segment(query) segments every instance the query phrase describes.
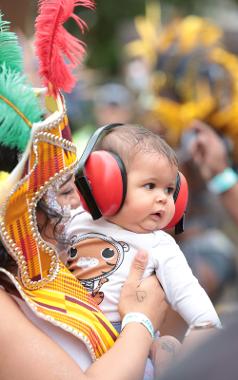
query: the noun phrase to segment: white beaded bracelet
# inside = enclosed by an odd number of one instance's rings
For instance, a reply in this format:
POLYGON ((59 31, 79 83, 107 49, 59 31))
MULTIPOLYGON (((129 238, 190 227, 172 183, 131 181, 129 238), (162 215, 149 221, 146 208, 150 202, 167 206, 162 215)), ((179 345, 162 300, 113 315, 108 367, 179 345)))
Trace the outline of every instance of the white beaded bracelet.
POLYGON ((234 186, 238 181, 238 176, 236 172, 231 168, 227 168, 222 172, 220 173, 215 176, 208 182, 207 186, 210 191, 216 194, 221 194, 225 192, 234 186))
POLYGON ((132 312, 126 314, 123 319, 122 322, 121 330, 129 323, 136 322, 141 324, 148 330, 153 340, 155 335, 154 332, 154 328, 151 321, 150 320, 145 314, 138 312, 132 312))

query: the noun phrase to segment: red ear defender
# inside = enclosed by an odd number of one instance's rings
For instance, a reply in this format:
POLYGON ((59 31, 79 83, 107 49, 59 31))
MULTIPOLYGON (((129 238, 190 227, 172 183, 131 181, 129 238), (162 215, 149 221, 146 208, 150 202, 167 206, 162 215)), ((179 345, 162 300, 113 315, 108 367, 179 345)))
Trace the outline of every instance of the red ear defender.
POLYGON ((119 156, 111 152, 100 150, 93 151, 93 149, 100 138, 114 128, 121 126, 123 124, 111 124, 100 128, 96 131, 89 141, 87 146, 81 157, 75 177, 75 183, 79 191, 82 204, 85 209, 91 213, 93 219, 97 219, 103 216, 111 216, 117 213, 122 206, 126 195, 127 183, 127 178, 125 166, 119 156))
POLYGON ((175 209, 175 213, 172 219, 169 224, 164 228, 166 229, 170 229, 174 227, 175 227, 175 234, 177 234, 183 232, 184 228, 183 223, 188 201, 188 186, 187 181, 183 174, 179 171, 177 177, 176 189, 174 195, 175 209))
MULTIPOLYGON (((121 207, 124 201, 126 193, 126 172, 122 160, 115 154, 105 151, 95 151, 90 154, 85 166, 85 174, 91 189, 92 194, 98 208, 103 216, 111 216, 117 213, 121 207)), ((87 211, 90 211, 88 205, 85 204, 85 199, 82 199, 82 195, 80 194, 83 206, 87 211)))

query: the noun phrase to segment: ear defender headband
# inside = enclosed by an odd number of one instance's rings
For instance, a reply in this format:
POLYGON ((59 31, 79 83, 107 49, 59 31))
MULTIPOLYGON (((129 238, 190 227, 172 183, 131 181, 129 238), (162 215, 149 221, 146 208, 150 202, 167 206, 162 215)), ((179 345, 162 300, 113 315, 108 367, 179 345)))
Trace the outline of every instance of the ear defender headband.
MULTIPOLYGON (((103 216, 110 216, 114 215, 119 211, 123 204, 125 199, 127 188, 127 175, 125 166, 121 158, 116 154, 112 152, 102 150, 94 151, 93 150, 99 140, 113 129, 121 126, 124 124, 109 124, 96 130, 96 131, 90 139, 82 155, 78 165, 75 177, 75 183, 78 189, 80 196, 82 205, 85 210, 89 211, 93 219, 98 219, 103 216)), ((173 218, 165 229, 169 229, 175 227, 175 233, 177 234, 184 231, 184 215, 186 210, 188 199, 188 187, 187 182, 182 173, 178 172, 176 184, 176 189, 174 194, 175 210, 173 218)))
POLYGON ((184 175, 180 172, 179 171, 177 175, 176 188, 173 196, 175 205, 175 212, 173 218, 165 228, 166 229, 170 229, 174 227, 175 229, 175 234, 183 233, 184 229, 184 225, 185 213, 187 208, 188 200, 188 186, 187 181, 184 175))
POLYGON ((127 183, 127 178, 125 166, 120 157, 114 153, 107 151, 92 151, 99 140, 113 129, 121 126, 124 124, 109 124, 96 130, 96 131, 90 139, 80 159, 75 178, 75 183, 79 191, 82 204, 85 209, 90 212, 94 220, 104 216, 111 216, 116 214, 122 206, 126 195, 127 183))

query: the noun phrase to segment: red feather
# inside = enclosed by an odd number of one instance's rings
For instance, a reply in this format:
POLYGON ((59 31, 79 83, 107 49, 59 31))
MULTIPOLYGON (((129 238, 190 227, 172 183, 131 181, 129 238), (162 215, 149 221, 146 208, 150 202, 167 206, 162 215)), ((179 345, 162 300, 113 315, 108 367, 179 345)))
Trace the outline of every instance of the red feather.
POLYGON ((81 62, 85 51, 85 44, 81 41, 72 35, 64 28, 63 24, 70 18, 74 19, 83 34, 87 27, 86 23, 80 17, 73 13, 75 6, 82 6, 91 9, 95 8, 93 0, 39 0, 39 14, 36 19, 35 28, 36 29, 35 38, 36 53, 39 59, 39 72, 50 92, 56 94, 60 89, 70 93, 76 82, 76 79, 72 72, 75 67, 81 62))

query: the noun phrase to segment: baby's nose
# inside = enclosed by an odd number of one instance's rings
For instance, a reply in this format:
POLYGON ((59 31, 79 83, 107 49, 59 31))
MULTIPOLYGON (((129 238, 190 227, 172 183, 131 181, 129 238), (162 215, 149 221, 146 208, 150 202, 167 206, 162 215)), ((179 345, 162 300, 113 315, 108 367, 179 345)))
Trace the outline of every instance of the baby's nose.
POLYGON ((167 201, 167 194, 162 190, 158 190, 156 197, 156 201, 159 202, 163 202, 163 203, 167 201))

